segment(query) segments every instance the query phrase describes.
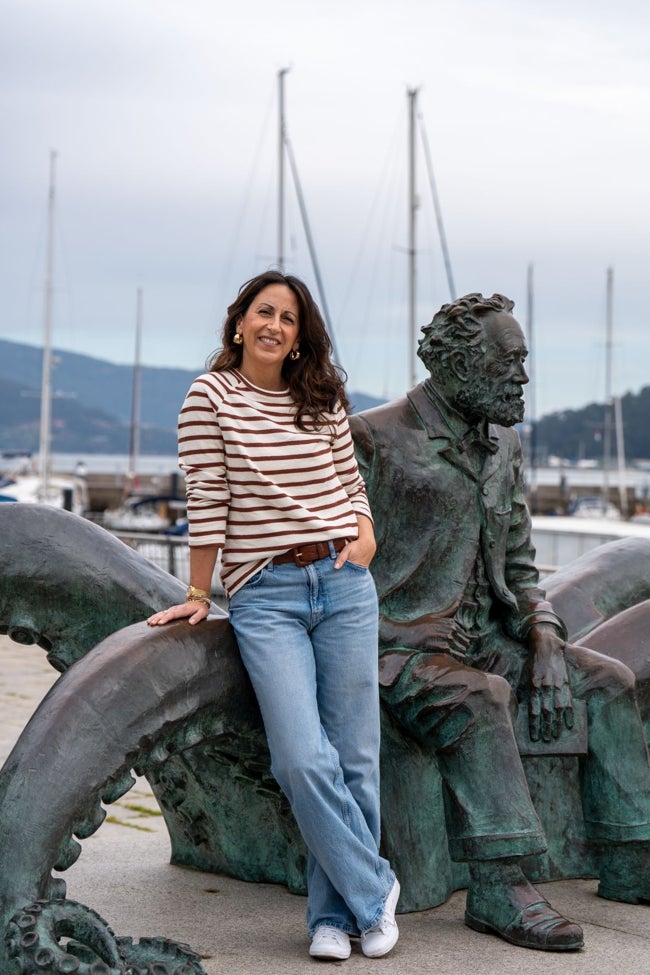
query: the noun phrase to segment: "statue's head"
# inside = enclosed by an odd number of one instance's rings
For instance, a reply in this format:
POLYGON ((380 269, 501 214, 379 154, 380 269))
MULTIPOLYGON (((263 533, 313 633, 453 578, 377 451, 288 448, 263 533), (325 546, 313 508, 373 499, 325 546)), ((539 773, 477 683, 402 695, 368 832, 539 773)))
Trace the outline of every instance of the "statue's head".
POLYGON ((514 302, 499 293, 485 299, 481 294, 473 293, 446 304, 435 314, 431 323, 422 328, 423 336, 419 343, 418 354, 428 369, 436 386, 447 401, 470 422, 475 423, 483 418, 503 426, 512 426, 524 418, 523 386, 530 380, 523 365, 528 352, 522 329, 512 314, 514 302))

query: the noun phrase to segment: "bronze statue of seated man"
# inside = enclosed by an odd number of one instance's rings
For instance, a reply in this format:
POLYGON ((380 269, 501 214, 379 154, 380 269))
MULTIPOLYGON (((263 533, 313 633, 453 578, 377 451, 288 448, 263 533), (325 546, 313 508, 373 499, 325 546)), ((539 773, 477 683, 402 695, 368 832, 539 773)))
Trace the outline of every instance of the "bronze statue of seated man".
POLYGON ((582 806, 588 838, 597 851, 600 896, 634 903, 650 899, 650 768, 634 691, 634 675, 623 663, 566 641, 566 630, 539 586, 524 491, 523 458, 515 425, 523 419, 526 343, 509 298, 471 294, 443 306, 424 329, 418 353, 431 375, 402 399, 350 418, 356 449, 375 519, 378 550, 372 566, 380 601, 380 677, 383 700, 398 726, 435 754, 445 788, 446 820, 451 858, 468 863, 470 879, 465 920, 475 930, 494 933, 519 946, 556 951, 578 949, 584 943, 580 926, 557 913, 528 880, 521 866, 522 858, 545 850, 545 836, 528 789, 514 731, 517 708, 527 709, 529 738, 551 743, 574 733, 575 716, 586 713, 588 747, 580 761, 582 806))

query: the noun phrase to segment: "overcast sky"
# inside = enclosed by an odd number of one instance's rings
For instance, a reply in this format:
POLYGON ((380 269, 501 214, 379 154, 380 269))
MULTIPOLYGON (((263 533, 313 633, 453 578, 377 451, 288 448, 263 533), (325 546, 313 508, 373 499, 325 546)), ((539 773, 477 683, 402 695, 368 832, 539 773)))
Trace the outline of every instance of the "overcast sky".
MULTIPOLYGON (((0 0, 0 109, 2 141, 0 195, 0 337, 37 344, 42 341, 49 150, 57 151, 54 345, 122 363, 133 361, 137 288, 143 287, 143 363, 200 370, 216 344, 223 314, 243 281, 276 262, 278 71, 285 68, 286 117, 340 359, 349 374, 349 388, 390 398, 409 387, 407 170, 408 88, 418 88, 419 128, 428 139, 457 293, 502 291, 516 301, 515 314, 527 325, 526 269, 533 264, 533 407, 537 415, 605 398, 606 270, 614 268, 612 393, 619 394, 650 384, 650 317, 646 283, 650 262, 650 5, 644 0, 284 0, 239 0, 0 0)), ((450 297, 421 138, 417 155, 418 327, 450 297)), ((289 169, 286 194, 286 265, 318 291, 289 169)))

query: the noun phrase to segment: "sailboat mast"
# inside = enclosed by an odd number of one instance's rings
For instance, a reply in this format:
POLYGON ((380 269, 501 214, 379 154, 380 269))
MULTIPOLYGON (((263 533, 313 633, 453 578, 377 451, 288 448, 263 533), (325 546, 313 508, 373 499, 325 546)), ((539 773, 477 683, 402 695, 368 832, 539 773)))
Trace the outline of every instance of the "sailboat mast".
POLYGON ((308 218, 304 196, 291 143, 287 135, 285 143, 290 167, 299 207, 306 239, 312 264, 313 271, 319 294, 322 316, 331 341, 336 362, 341 362, 333 330, 314 242, 308 218))
POLYGON ((612 421, 611 413, 612 387, 612 340, 613 318, 613 268, 608 268, 606 274, 606 334, 605 351, 606 355, 605 380, 604 428, 603 437, 603 513, 609 500, 609 472, 611 464, 611 449, 612 421))
POLYGON ((286 133, 284 87, 284 78, 290 69, 284 68, 278 72, 278 194, 277 229, 277 264, 279 272, 284 273, 285 269, 284 242, 285 186, 285 145, 286 133))
POLYGON ((286 153, 300 212, 301 218, 320 299, 321 310, 327 331, 330 338, 336 362, 341 362, 333 330, 312 232, 309 222, 305 200, 291 143, 287 131, 284 106, 284 77, 289 69, 279 71, 279 162, 278 171, 279 175, 278 196, 278 269, 285 274, 284 261, 284 162, 286 153))
POLYGON ((54 232, 56 151, 50 150, 47 234, 46 268, 44 306, 44 324, 40 424, 39 459, 40 491, 43 500, 47 500, 49 489, 51 431, 51 392, 52 346, 53 296, 54 255, 54 232))
POLYGON ((625 482, 625 449, 621 399, 612 395, 613 329, 613 293, 614 273, 613 268, 607 268, 606 301, 606 376, 604 429, 603 444, 603 501, 606 506, 609 499, 609 471, 612 465, 612 432, 614 432, 616 440, 618 485, 619 500, 621 511, 624 517, 628 515, 627 494, 625 482))
POLYGON ((625 519, 628 515, 628 507, 627 490, 625 482, 625 467, 626 463, 625 454, 624 429, 623 422, 621 396, 615 396, 613 400, 617 453, 618 487, 621 512, 625 519))
POLYGON ((409 386, 414 386, 417 380, 416 373, 416 218, 418 205, 416 183, 416 163, 415 142, 417 99, 418 89, 408 89, 407 94, 409 105, 409 167, 408 190, 408 257, 409 269, 408 276, 409 284, 408 288, 409 294, 409 386))
POLYGON ((137 477, 137 466, 140 449, 140 412, 141 390, 141 341, 143 306, 143 293, 141 287, 137 289, 135 348, 133 378, 132 402, 129 455, 129 479, 132 485, 137 477))
POLYGON ((536 399, 536 393, 534 373, 535 360, 534 337, 534 265, 530 263, 527 269, 527 289, 526 326, 529 361, 528 371, 530 381, 527 394, 528 406, 527 439, 530 494, 530 507, 534 514, 537 506, 537 466, 536 399))
POLYGON ((435 215, 439 238, 451 301, 453 302, 457 295, 446 236, 439 196, 436 184, 430 147, 425 125, 421 113, 419 116, 421 137, 435 215))

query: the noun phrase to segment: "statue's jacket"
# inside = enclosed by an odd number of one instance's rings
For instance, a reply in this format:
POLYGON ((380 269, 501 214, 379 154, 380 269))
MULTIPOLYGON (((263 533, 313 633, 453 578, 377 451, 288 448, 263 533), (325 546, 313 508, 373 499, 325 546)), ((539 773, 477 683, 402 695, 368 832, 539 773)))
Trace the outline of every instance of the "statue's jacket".
MULTIPOLYGON (((513 698, 525 658, 527 631, 536 622, 549 622, 567 634, 539 586, 531 538, 531 524, 524 497, 523 458, 516 430, 490 425, 482 446, 462 449, 467 430, 455 434, 426 383, 409 392, 403 400, 350 417, 358 460, 366 483, 379 547, 371 565, 380 600, 380 693, 391 717, 414 739, 436 748, 437 767, 445 783, 447 842, 452 859, 469 860, 531 855, 546 848, 544 833, 532 803, 511 720, 513 698), (423 642, 408 643, 408 634, 420 631, 416 621, 427 614, 454 617, 467 591, 474 593, 477 562, 482 563, 490 614, 487 632, 473 635, 466 661, 419 649, 423 642), (483 666, 493 680, 484 680, 483 666), (513 690, 504 694, 506 680, 513 690)), ((600 842, 649 838, 650 804, 646 746, 632 688, 633 676, 619 663, 580 647, 572 647, 571 669, 579 675, 575 695, 586 702, 590 740, 581 771, 582 807, 587 836, 600 842)))
POLYGON ((423 383, 399 400, 350 417, 356 454, 366 485, 375 524, 377 552, 372 564, 382 618, 408 623, 425 614, 452 615, 463 597, 480 551, 504 629, 514 638, 522 641, 533 623, 547 620, 563 630, 563 626, 539 587, 531 536, 531 523, 524 495, 523 456, 516 430, 490 424, 488 431, 494 452, 486 452, 481 471, 476 471, 423 383))

